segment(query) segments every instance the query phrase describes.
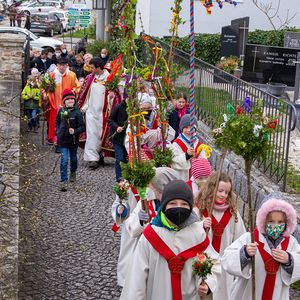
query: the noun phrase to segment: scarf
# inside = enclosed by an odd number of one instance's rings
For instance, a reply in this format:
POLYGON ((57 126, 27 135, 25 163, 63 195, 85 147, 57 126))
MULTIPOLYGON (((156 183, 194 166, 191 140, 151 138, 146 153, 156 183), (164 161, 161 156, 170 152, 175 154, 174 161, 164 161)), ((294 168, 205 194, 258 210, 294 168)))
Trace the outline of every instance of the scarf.
POLYGON ((176 104, 176 108, 175 108, 177 111, 179 119, 181 119, 186 113, 187 115, 187 106, 182 107, 184 108, 179 108, 176 104))
POLYGON ((213 208, 218 211, 225 211, 229 206, 229 204, 227 203, 220 204, 214 203, 214 207, 213 208))

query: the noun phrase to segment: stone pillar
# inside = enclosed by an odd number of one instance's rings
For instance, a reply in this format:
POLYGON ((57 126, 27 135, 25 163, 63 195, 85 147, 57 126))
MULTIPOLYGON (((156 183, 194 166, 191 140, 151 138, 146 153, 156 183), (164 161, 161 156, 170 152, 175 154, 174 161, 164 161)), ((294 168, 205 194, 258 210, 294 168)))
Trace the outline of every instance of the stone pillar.
POLYGON ((105 11, 103 10, 97 10, 96 13, 96 39, 99 40, 104 40, 104 36, 105 18, 105 11))
POLYGON ((109 25, 111 22, 111 15, 112 5, 111 0, 108 0, 107 3, 107 9, 105 11, 105 26, 104 37, 104 41, 106 41, 106 42, 110 40, 110 30, 109 25))
POLYGON ((21 82, 23 63, 24 59, 23 54, 24 50, 23 50, 26 37, 22 37, 16 34, 1 34, 0 37, 0 80, 20 80, 21 82))
POLYGON ((18 258, 19 220, 19 166, 20 108, 19 96, 21 91, 21 82, 23 62, 24 61, 23 52, 25 39, 15 34, 1 34, 0 37, 0 133, 1 140, 0 147, 0 299, 18 300, 18 258))

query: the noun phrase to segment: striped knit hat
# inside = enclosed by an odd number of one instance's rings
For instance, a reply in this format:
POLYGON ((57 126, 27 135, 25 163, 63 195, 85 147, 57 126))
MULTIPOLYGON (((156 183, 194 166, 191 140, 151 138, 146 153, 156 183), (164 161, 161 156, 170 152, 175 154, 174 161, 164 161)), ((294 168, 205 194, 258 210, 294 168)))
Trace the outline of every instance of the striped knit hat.
POLYGON ((193 179, 197 179, 210 176, 212 172, 212 168, 208 159, 200 157, 192 160, 191 173, 191 175, 195 178, 193 179))
POLYGON ((64 103, 67 99, 74 99, 74 100, 76 99, 75 94, 71 89, 65 89, 62 94, 62 99, 64 103))

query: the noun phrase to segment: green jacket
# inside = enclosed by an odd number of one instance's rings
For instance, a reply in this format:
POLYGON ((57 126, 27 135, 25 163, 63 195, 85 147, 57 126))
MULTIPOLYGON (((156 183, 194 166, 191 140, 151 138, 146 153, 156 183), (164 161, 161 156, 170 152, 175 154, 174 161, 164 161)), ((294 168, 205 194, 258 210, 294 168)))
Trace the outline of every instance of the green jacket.
POLYGON ((38 109, 40 106, 41 100, 41 96, 40 89, 36 87, 33 88, 27 83, 22 92, 22 98, 24 102, 24 108, 27 109, 38 109))

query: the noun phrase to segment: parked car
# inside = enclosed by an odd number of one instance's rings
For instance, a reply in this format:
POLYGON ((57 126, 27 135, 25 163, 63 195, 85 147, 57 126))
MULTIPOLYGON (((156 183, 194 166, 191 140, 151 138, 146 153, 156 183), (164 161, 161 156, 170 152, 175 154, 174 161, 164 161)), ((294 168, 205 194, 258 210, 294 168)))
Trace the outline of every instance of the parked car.
POLYGON ((54 13, 38 13, 36 14, 32 14, 31 17, 31 31, 35 33, 44 33, 49 35, 52 37, 54 34, 56 32, 60 34, 63 32, 63 25, 58 16, 54 13))
POLYGON ((68 23, 68 11, 64 10, 52 10, 54 11, 50 11, 50 13, 54 13, 60 20, 63 26, 64 31, 67 32, 65 31, 69 30, 68 23))
POLYGON ((18 10, 23 12, 25 14, 31 14, 41 12, 45 12, 47 13, 52 10, 61 8, 61 4, 59 2, 55 1, 50 1, 52 0, 46 1, 42 1, 36 0, 34 1, 29 3, 24 5, 25 4, 20 4, 22 5, 18 6, 18 10))
POLYGON ((38 37, 33 33, 32 32, 27 30, 27 29, 16 27, 0 27, 0 34, 3 33, 7 33, 16 34, 25 37, 29 34, 30 40, 30 46, 33 48, 44 49, 48 48, 52 48, 54 51, 56 47, 62 46, 63 42, 53 38, 39 37, 38 37))

